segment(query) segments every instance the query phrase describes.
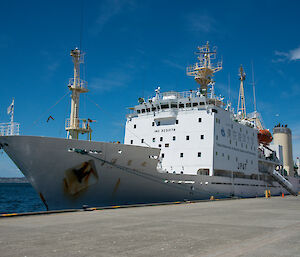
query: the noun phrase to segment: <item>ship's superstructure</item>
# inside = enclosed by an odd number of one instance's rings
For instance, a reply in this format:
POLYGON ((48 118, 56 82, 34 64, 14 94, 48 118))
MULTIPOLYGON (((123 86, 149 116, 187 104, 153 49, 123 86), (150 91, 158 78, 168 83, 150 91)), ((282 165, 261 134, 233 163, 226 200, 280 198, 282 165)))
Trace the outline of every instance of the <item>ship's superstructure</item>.
MULTIPOLYGON (((221 97, 217 97, 214 93, 213 87, 208 91, 208 85, 213 85, 212 74, 222 69, 221 61, 216 65, 212 64, 211 56, 216 57, 216 51, 211 51, 208 43, 204 46, 199 48, 198 58, 199 62, 187 69, 187 74, 192 75, 201 86, 196 91, 160 93, 160 88, 156 89, 156 95, 134 107, 132 113, 128 115, 125 134, 125 144, 156 147, 161 149, 160 161, 161 165, 161 172, 180 174, 185 174, 217 176, 229 176, 248 177, 258 173, 257 146, 257 131, 252 122, 245 120, 238 122, 237 117, 229 106, 225 106, 221 97)), ((242 97, 243 114, 245 115, 245 103, 242 97)), ((241 84, 245 78, 241 67, 241 84)), ((238 115, 240 119, 246 116, 238 115)))
POLYGON ((270 190, 272 194, 290 193, 296 195, 300 188, 299 177, 284 176, 283 148, 278 144, 270 144, 273 138, 270 132, 262 126, 262 120, 255 107, 254 114, 246 114, 246 110, 243 83, 246 75, 241 67, 240 72, 241 84, 239 110, 236 114, 229 103, 225 104, 222 97, 215 96, 213 74, 222 69, 222 62, 213 63, 216 56, 216 48, 211 48, 208 43, 197 50, 198 62, 187 68, 187 75, 192 76, 199 85, 198 89, 182 92, 163 92, 157 87, 154 96, 147 99, 139 98, 139 104, 131 108, 132 112, 127 115, 124 144, 77 140, 80 133, 91 135, 90 120, 79 120, 79 94, 87 92, 86 82, 81 80, 79 69, 83 54, 79 49, 71 50, 74 66, 74 77, 69 84, 69 88, 72 92, 71 103, 71 114, 66 123, 67 139, 26 136, 0 136, 0 145, 17 165, 34 187, 48 209, 80 208, 84 205, 97 206, 210 199, 211 195, 218 198, 263 196, 266 190, 270 190))

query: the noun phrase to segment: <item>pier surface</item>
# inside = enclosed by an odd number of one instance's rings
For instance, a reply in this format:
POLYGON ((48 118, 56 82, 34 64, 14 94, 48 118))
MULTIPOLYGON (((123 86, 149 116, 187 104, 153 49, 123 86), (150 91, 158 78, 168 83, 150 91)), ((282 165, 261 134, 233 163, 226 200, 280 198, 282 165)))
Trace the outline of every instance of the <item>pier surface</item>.
POLYGON ((41 215, 0 218, 0 257, 9 256, 28 256, 113 256, 173 256, 258 256, 300 256, 300 197, 287 196, 283 198, 279 197, 250 199, 216 201, 131 208, 126 208, 41 215))

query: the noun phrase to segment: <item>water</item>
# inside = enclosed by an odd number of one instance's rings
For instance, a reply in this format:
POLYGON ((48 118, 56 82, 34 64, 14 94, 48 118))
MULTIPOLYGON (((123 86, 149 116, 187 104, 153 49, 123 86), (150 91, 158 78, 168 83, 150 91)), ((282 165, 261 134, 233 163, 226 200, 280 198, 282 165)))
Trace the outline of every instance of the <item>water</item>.
POLYGON ((0 214, 7 213, 22 213, 26 212, 47 211, 44 205, 40 199, 38 195, 31 185, 27 183, 0 183, 0 214))

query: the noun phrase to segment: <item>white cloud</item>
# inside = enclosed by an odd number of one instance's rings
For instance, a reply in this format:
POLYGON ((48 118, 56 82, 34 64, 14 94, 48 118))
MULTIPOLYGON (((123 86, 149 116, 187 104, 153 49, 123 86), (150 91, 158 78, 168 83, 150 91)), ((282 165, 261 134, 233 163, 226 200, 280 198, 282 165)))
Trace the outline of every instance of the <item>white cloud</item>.
POLYGON ((116 16, 120 14, 125 11, 136 8, 135 7, 135 1, 133 0, 106 0, 101 3, 98 16, 95 23, 94 27, 92 29, 92 33, 96 35, 101 32, 101 31, 108 22, 116 16))
POLYGON ((181 70, 185 70, 187 69, 183 66, 177 63, 167 59, 165 59, 161 61, 163 62, 163 63, 171 67, 173 67, 181 70))
POLYGON ((119 70, 121 71, 114 71, 107 74, 100 78, 96 77, 95 77, 90 80, 89 87, 98 91, 102 91, 105 92, 115 90, 118 88, 126 86, 129 81, 131 80, 131 76, 123 71, 119 70))
POLYGON ((292 61, 300 60, 300 45, 298 48, 294 49, 291 50, 287 52, 275 51, 275 55, 279 57, 278 58, 274 60, 273 61, 273 62, 277 62, 292 61))
POLYGON ((197 14, 191 14, 187 16, 187 20, 189 28, 189 30, 193 31, 194 32, 202 32, 206 33, 216 31, 216 21, 211 15, 203 14, 201 15, 197 14))

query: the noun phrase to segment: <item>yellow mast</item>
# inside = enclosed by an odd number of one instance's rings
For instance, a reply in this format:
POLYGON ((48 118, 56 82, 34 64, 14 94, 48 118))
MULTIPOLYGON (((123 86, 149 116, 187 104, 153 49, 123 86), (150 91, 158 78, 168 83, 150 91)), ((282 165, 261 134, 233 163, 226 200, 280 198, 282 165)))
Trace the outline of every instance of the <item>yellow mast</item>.
POLYGON ((90 127, 90 119, 79 119, 79 98, 80 94, 88 92, 87 85, 86 81, 80 79, 80 64, 85 62, 83 58, 84 54, 76 47, 75 50, 71 50, 70 54, 72 58, 74 65, 74 77, 69 80, 68 86, 71 92, 72 92, 71 97, 71 109, 70 118, 66 120, 66 125, 67 137, 70 139, 78 139, 79 134, 87 134, 89 139, 91 139, 91 133, 92 131, 90 127))
POLYGON ((192 76, 193 76, 196 81, 200 86, 200 91, 203 95, 207 96, 208 90, 208 85, 214 82, 212 78, 214 75, 214 73, 220 71, 222 68, 222 61, 219 61, 215 64, 212 63, 212 60, 216 59, 216 47, 210 48, 209 42, 207 42, 204 46, 198 47, 199 52, 196 52, 199 62, 198 62, 191 66, 187 67, 187 75, 192 76))

